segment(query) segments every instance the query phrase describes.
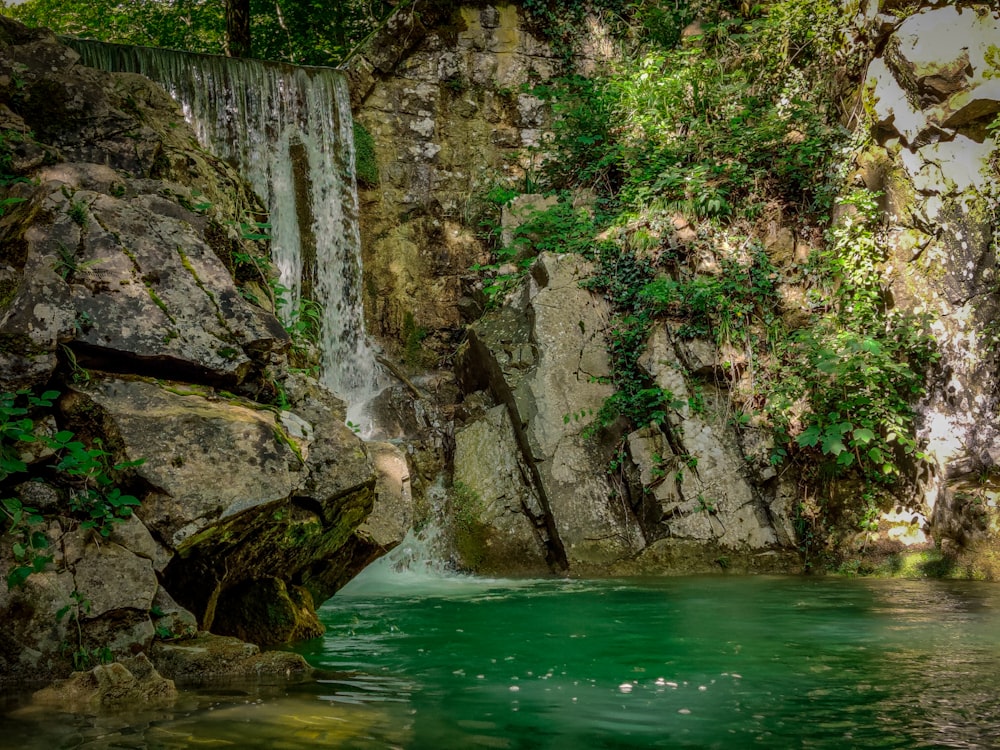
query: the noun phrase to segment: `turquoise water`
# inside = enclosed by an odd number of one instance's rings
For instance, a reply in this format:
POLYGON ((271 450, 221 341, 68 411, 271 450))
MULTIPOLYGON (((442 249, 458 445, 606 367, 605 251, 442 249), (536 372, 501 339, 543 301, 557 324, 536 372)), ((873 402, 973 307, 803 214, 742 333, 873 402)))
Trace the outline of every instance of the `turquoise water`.
POLYGON ((361 577, 321 608, 328 634, 297 649, 324 672, 322 678, 295 686, 216 688, 190 694, 175 708, 138 716, 96 718, 26 714, 0 719, 0 748, 170 748, 193 747, 280 748, 815 748, 1000 748, 1000 588, 994 584, 818 578, 679 578, 623 581, 487 580, 399 573, 361 577))
POLYGON ((779 578, 738 578, 520 582, 447 579, 436 582, 400 578, 353 586, 321 610, 329 633, 302 651, 315 665, 359 674, 329 682, 331 702, 394 703, 396 728, 385 727, 384 739, 402 747, 607 748, 655 747, 718 748, 775 747, 835 748, 1000 747, 1000 590, 991 585, 944 582, 779 578))

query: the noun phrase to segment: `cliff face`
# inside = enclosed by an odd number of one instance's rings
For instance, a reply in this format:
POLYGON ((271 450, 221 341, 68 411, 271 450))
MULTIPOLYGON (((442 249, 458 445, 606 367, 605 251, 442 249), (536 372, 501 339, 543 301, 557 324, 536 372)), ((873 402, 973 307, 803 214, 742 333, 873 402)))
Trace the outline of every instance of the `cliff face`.
POLYGON ((374 503, 375 473, 363 443, 343 424, 343 406, 313 379, 288 373, 289 335, 274 314, 248 301, 234 280, 235 258, 267 253, 239 227, 263 216, 256 197, 230 166, 200 148, 175 104, 162 90, 137 75, 104 73, 78 65, 78 55, 47 34, 0 19, 0 391, 56 392, 34 406, 26 393, 5 400, 2 484, 7 531, 0 540, 0 573, 7 581, 0 594, 0 679, 43 679, 107 656, 156 651, 155 643, 181 640, 204 628, 267 645, 314 635, 322 630, 313 610, 357 567, 355 531, 374 503), (72 441, 90 458, 68 461, 72 441), (132 515, 121 509, 126 495, 138 501, 132 515), (19 584, 26 555, 36 569, 19 584))
MULTIPOLYGON (((379 185, 363 192, 362 225, 368 314, 374 331, 394 342, 404 356, 416 329, 439 354, 455 337, 465 337, 454 360, 461 393, 453 410, 454 452, 444 451, 454 483, 446 514, 454 534, 454 555, 473 569, 650 572, 732 569, 799 570, 803 502, 816 496, 793 471, 772 465, 774 441, 765 424, 734 422, 731 403, 753 389, 752 370, 738 352, 717 346, 714 336, 689 338, 667 320, 652 329, 639 364, 649 379, 679 403, 661 429, 585 431, 609 393, 609 361, 603 347, 610 312, 603 299, 579 286, 593 271, 582 259, 544 255, 495 309, 482 314, 481 281, 465 270, 488 259, 489 247, 475 235, 476 207, 494 184, 528 183, 546 154, 553 113, 518 86, 550 80, 562 63, 514 5, 472 4, 432 15, 399 14, 350 64, 354 110, 373 137, 379 185)), ((995 323, 996 141, 987 126, 998 112, 997 12, 986 4, 940 8, 870 2, 863 6, 839 59, 867 71, 853 93, 865 116, 852 118, 856 140, 872 144, 842 166, 858 186, 881 193, 878 239, 888 251, 873 270, 893 314, 929 315, 939 361, 927 375, 927 397, 916 405, 920 460, 905 459, 896 504, 866 525, 839 533, 840 552, 853 556, 864 549, 991 546, 996 525, 993 468, 997 460, 995 323)), ((782 317, 791 329, 805 326, 813 313, 804 276, 809 256, 822 250, 816 238, 806 243, 791 226, 775 225, 755 237, 777 273, 782 317)), ((578 29, 585 40, 575 66, 586 71, 602 48, 600 26, 578 29)), ((697 229, 680 218, 660 239, 676 249, 691 243, 697 229)), ((825 487, 833 506, 849 505, 863 489, 849 480, 825 487)), ((695 273, 711 278, 729 249, 709 248, 715 262, 698 262, 695 273)), ((503 242, 510 243, 519 218, 515 207, 506 212, 503 242)))
POLYGON ((998 218, 996 208, 998 179, 996 132, 987 128, 1000 111, 1000 60, 997 55, 1000 15, 991 5, 973 4, 962 7, 923 8, 899 22, 871 12, 869 24, 881 53, 868 66, 863 102, 871 113, 873 145, 859 158, 858 176, 870 189, 882 191, 891 256, 885 270, 886 283, 898 308, 930 316, 941 359, 927 398, 918 406, 922 424, 919 433, 929 455, 930 474, 921 477, 923 491, 917 499, 936 539, 987 551, 994 543, 997 530, 995 468, 1000 457, 996 323, 1000 302, 996 281, 998 218))

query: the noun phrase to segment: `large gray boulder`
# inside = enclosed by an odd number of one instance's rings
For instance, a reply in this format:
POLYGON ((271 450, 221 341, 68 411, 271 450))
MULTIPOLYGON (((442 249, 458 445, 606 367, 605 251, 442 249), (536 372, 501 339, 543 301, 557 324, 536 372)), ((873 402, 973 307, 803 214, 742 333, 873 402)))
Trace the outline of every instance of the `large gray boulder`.
POLYGON ((484 537, 484 545, 525 547, 531 537, 542 543, 541 552, 511 559, 508 564, 518 569, 543 556, 553 568, 594 569, 641 549, 644 540, 631 508, 618 497, 605 470, 611 457, 611 445, 588 437, 584 431, 613 389, 607 382, 610 373, 604 339, 610 317, 606 301, 579 285, 591 273, 591 264, 580 256, 542 254, 520 286, 511 293, 502 309, 471 326, 468 343, 459 353, 460 381, 469 393, 484 389, 507 413, 488 409, 481 418, 459 429, 456 437, 455 478, 478 498, 478 522, 494 529, 484 537))

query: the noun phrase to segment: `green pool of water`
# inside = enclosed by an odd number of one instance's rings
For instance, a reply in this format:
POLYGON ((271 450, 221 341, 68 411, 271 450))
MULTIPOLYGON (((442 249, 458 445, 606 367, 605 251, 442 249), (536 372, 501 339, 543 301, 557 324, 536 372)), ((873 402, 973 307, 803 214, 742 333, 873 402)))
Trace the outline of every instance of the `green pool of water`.
POLYGON ((361 577, 321 609, 328 634, 299 648, 309 661, 326 672, 321 679, 293 687, 188 697, 184 707, 108 726, 108 720, 65 716, 62 728, 24 718, 0 721, 0 747, 63 747, 460 748, 1000 748, 1000 586, 975 583, 817 578, 685 578, 605 581, 489 580, 399 573, 361 577))

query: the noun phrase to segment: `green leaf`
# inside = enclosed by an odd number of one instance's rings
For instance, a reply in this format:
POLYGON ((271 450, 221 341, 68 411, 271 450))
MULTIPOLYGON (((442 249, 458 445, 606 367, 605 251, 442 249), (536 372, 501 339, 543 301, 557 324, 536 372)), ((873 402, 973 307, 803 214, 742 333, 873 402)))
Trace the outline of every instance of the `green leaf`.
POLYGON ((868 451, 868 455, 871 460, 876 463, 883 463, 883 453, 878 447, 874 447, 868 451))
POLYGON ((853 438, 854 442, 861 445, 866 445, 874 439, 875 435, 873 431, 867 428, 860 428, 853 431, 853 438))
POLYGON ((802 447, 815 447, 819 441, 822 434, 822 430, 820 426, 816 424, 810 426, 801 434, 796 439, 796 443, 802 447))
POLYGON ((829 432, 824 435, 822 440, 821 449, 824 454, 838 456, 847 449, 843 442, 841 435, 835 432, 829 432))
POLYGON ((20 566, 11 570, 7 577, 7 582, 8 590, 12 590, 13 588, 23 586, 27 579, 33 571, 31 567, 27 566, 20 566))
POLYGON ((17 542, 12 545, 12 550, 16 559, 21 561, 25 556, 27 550, 25 546, 21 542, 17 542))

